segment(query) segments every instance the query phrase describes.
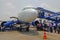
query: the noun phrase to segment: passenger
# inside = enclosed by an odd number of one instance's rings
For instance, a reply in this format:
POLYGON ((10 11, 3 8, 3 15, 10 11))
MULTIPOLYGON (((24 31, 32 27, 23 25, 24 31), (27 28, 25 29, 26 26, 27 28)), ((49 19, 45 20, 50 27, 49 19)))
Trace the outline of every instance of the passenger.
POLYGON ((45 19, 43 22, 43 30, 46 31, 47 29, 47 23, 45 19))
POLYGON ((48 22, 47 24, 47 32, 49 32, 50 31, 49 24, 48 22))
POLYGON ((42 24, 40 23, 38 24, 37 25, 37 29, 38 31, 42 30, 42 24))
POLYGON ((22 25, 21 23, 19 28, 18 26, 18 29, 21 33, 22 31, 22 25))
POLYGON ((57 27, 55 23, 53 23, 54 30, 55 34, 57 30, 57 27))
POLYGON ((43 24, 41 19, 40 22, 40 30, 43 31, 43 24))
POLYGON ((41 22, 40 25, 40 30, 43 31, 43 26, 41 22))
POLYGON ((46 31, 47 25, 46 23, 43 23, 43 30, 46 31))
POLYGON ((1 30, 1 25, 0 27, 0 32, 1 30))
POLYGON ((53 24, 51 23, 49 23, 50 32, 52 33, 53 31, 53 24))
POLYGON ((59 35, 60 33, 60 23, 59 22, 57 29, 59 35))
POLYGON ((26 26, 26 31, 29 32, 29 29, 30 25, 31 24, 27 23, 26 24, 27 28, 26 26))
POLYGON ((10 29, 10 30, 14 30, 14 25, 16 24, 12 24, 8 26, 10 29))
POLYGON ((0 32, 1 30, 1 21, 0 23, 0 32))
POLYGON ((17 26, 18 27, 16 23, 15 22, 12 26, 13 30, 17 30, 17 26))

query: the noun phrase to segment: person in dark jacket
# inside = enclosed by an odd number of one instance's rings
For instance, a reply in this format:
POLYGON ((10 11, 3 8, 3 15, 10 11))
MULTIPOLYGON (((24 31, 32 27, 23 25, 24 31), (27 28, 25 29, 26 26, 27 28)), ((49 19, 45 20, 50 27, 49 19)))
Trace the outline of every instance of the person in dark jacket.
POLYGON ((26 26, 26 31, 29 32, 29 29, 30 25, 31 24, 27 23, 26 24, 27 28, 26 26))
POLYGON ((18 26, 18 29, 21 33, 22 31, 22 26, 21 23, 19 28, 18 26))
POLYGON ((42 31, 43 30, 42 25, 40 22, 39 24, 37 24, 38 31, 42 31))
POLYGON ((47 25, 46 23, 43 23, 43 30, 46 31, 47 25))
POLYGON ((47 21, 45 19, 43 22, 43 30, 46 31, 47 29, 47 21))
POLYGON ((49 23, 50 31, 52 34, 53 30, 53 24, 51 23, 49 23))
POLYGON ((57 27, 58 34, 60 34, 60 22, 57 27))

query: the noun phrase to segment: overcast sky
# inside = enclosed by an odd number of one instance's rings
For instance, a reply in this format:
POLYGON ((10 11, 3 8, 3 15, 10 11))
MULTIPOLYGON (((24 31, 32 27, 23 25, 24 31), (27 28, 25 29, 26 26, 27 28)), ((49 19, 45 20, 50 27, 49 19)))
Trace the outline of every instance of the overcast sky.
POLYGON ((0 20, 9 20, 9 17, 12 16, 17 16, 21 9, 27 6, 42 7, 49 10, 56 12, 59 12, 60 10, 60 0, 0 0, 0 20))

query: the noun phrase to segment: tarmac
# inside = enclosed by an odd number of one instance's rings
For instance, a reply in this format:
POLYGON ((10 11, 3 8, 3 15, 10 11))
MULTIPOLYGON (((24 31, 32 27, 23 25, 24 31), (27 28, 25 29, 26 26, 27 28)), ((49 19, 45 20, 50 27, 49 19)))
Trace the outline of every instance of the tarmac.
MULTIPOLYGON (((17 31, 12 31, 0 32, 0 40, 45 40, 43 38, 44 34, 44 32, 42 31, 36 31, 36 28, 31 28, 29 32, 24 32, 26 31, 21 32, 17 31)), ((47 39, 46 40, 60 40, 60 34, 47 32, 46 31, 47 35, 46 33, 47 39)))

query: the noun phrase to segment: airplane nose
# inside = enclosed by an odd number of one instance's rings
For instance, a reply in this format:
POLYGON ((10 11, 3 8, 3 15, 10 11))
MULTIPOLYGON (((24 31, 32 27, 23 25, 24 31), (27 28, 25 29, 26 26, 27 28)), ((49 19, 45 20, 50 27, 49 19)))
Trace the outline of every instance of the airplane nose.
POLYGON ((19 14, 18 16, 19 20, 25 21, 26 22, 30 22, 36 19, 38 15, 38 14, 37 10, 31 8, 31 10, 29 7, 28 9, 22 10, 19 14))

